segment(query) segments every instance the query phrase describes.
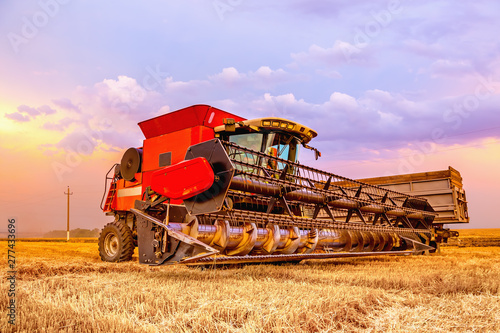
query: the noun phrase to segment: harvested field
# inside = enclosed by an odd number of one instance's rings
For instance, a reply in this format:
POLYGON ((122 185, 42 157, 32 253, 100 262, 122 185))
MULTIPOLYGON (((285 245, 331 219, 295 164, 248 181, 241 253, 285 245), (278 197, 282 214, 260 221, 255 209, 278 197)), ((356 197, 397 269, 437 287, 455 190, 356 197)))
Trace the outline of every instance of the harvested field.
POLYGON ((482 247, 487 246, 493 246, 500 247, 500 234, 499 229, 465 229, 463 230, 459 230, 460 236, 459 238, 453 238, 449 240, 449 245, 453 246, 466 247, 474 247, 478 246, 482 247))
MULTIPOLYGON (((500 332, 500 247, 443 247, 441 255, 390 257, 311 261, 302 264, 254 265, 207 269, 180 266, 150 267, 133 262, 115 264, 100 262, 96 243, 82 242, 28 242, 18 241, 16 245, 17 265, 16 293, 17 310, 16 327, 9 326, 6 315, 0 316, 0 331, 5 332, 224 332, 443 332, 500 332)), ((4 315, 7 311, 7 285, 2 283, 0 310, 4 315)), ((3 250, 2 267, 6 267, 7 242, 1 241, 3 250)), ((3 269, 2 278, 4 282, 7 269, 3 269)), ((499 229, 488 233, 500 234, 499 229)))

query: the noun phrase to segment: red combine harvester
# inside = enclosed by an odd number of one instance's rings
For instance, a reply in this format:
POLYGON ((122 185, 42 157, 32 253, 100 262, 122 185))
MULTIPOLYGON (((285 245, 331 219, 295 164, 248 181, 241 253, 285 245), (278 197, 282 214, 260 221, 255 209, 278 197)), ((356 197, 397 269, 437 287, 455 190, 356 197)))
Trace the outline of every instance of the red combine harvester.
POLYGON ((318 134, 308 127, 289 120, 273 117, 248 120, 207 105, 195 105, 138 123, 145 137, 142 148, 130 148, 124 153, 121 163, 112 167, 106 177, 106 189, 101 208, 116 219, 103 228, 99 240, 99 252, 103 261, 126 261, 131 259, 136 245, 139 251, 139 262, 151 265, 180 263, 191 264, 295 261, 309 259, 432 252, 449 233, 433 226, 436 214, 426 199, 347 178, 299 164, 297 160, 300 146, 314 151, 317 157, 319 152, 307 144, 318 134))

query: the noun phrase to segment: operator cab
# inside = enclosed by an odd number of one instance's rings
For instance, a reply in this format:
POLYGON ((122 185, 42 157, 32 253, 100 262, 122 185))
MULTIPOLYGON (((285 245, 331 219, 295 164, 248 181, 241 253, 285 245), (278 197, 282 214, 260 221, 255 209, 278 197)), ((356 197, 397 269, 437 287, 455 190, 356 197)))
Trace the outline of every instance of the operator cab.
MULTIPOLYGON (((232 119, 224 119, 224 125, 215 128, 216 136, 222 139, 264 154, 293 162, 297 162, 300 144, 306 148, 314 150, 319 157, 317 150, 307 145, 310 140, 318 135, 316 132, 305 126, 285 119, 273 117, 269 117, 236 122, 232 119)), ((243 154, 246 156, 238 156, 243 160, 250 165, 256 165, 278 171, 284 169, 284 163, 275 160, 252 154, 243 154)), ((290 168, 289 172, 293 172, 290 168)))
MULTIPOLYGON (((303 125, 284 119, 272 117, 273 118, 263 118, 236 122, 232 119, 224 119, 224 124, 214 128, 216 137, 224 141, 233 143, 244 149, 228 147, 227 153, 232 160, 238 176, 244 179, 251 175, 267 178, 268 177, 279 179, 285 174, 293 175, 298 169, 285 161, 297 162, 300 145, 306 148, 314 150, 319 157, 319 152, 306 144, 318 135, 315 131, 303 125)), ((269 208, 269 201, 257 198, 233 195, 231 199, 231 207, 238 209, 249 209, 262 212, 267 212, 269 208)), ((289 204, 289 208, 294 215, 301 217, 304 213, 300 205, 289 204)), ((274 205, 271 212, 275 214, 285 214, 285 208, 281 205, 274 205)), ((292 176, 288 181, 296 181, 292 176)))

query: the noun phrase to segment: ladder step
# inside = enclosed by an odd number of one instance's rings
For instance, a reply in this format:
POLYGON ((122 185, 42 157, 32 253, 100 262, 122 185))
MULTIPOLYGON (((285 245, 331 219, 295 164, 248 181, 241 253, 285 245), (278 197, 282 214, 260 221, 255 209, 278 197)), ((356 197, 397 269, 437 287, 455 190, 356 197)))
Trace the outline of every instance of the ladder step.
POLYGON ((107 198, 106 199, 104 207, 105 207, 105 210, 110 210, 111 208, 112 203, 115 197, 117 191, 116 186, 117 186, 116 182, 112 182, 110 186, 110 187, 107 198))

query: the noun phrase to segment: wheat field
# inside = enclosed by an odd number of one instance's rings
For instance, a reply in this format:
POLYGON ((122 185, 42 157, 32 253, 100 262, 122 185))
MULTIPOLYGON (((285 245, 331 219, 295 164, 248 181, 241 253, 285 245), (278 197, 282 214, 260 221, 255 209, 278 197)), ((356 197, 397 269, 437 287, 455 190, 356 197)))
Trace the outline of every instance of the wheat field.
MULTIPOLYGON (((319 261, 310 261, 300 264, 271 265, 267 264, 208 268, 177 266, 152 267, 141 265, 135 261, 124 263, 104 263, 98 258, 97 243, 83 242, 28 242, 18 241, 16 245, 17 267, 16 292, 16 326, 10 325, 6 316, 8 300, 8 284, 2 283, 0 293, 0 332, 430 332, 500 332, 500 247, 468 247, 448 246, 443 248, 441 254, 425 256, 400 256, 319 261)), ((1 241, 3 267, 7 266, 7 242, 1 241)), ((2 273, 5 282, 7 268, 2 273)))

